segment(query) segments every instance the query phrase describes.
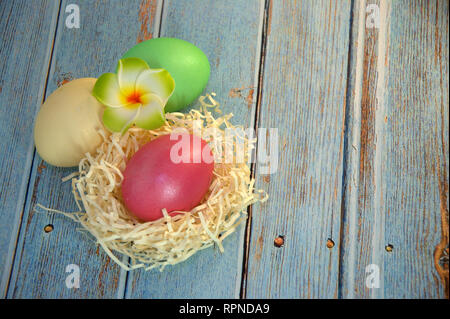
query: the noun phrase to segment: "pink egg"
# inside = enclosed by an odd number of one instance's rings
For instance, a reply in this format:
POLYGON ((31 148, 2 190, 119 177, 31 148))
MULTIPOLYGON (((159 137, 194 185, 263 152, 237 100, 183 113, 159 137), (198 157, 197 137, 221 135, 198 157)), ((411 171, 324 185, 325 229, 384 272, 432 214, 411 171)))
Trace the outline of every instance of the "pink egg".
POLYGON ((165 135, 150 142, 141 147, 132 157, 127 164, 124 174, 124 179, 122 183, 122 193, 125 206, 139 219, 145 221, 152 221, 163 217, 162 209, 165 208, 169 213, 175 211, 188 211, 198 205, 207 192, 212 180, 214 165, 213 156, 210 148, 207 143, 199 137, 187 133, 177 134, 165 135))

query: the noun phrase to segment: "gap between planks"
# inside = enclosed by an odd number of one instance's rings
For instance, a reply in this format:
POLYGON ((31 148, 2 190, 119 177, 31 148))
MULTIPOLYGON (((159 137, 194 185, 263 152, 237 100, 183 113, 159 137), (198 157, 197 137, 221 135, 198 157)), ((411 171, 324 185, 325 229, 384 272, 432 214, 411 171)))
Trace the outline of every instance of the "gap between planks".
MULTIPOLYGON (((341 219, 339 239, 339 246, 338 289, 338 299, 342 298, 342 275, 343 253, 342 246, 344 238, 344 223, 346 212, 346 183, 359 180, 359 156, 360 129, 352 129, 350 138, 349 125, 356 126, 356 128, 360 128, 361 122, 362 75, 363 71, 364 39, 364 31, 365 11, 360 9, 365 7, 365 0, 358 1, 360 6, 356 7, 356 1, 352 0, 350 19, 349 45, 348 56, 346 98, 346 105, 344 125, 344 148, 343 171, 341 201, 341 219), (356 70, 355 81, 358 85, 355 86, 355 91, 352 102, 349 97, 353 97, 350 91, 351 82, 353 43, 353 30, 357 28, 357 37, 356 64, 355 68, 356 70), (349 182, 347 176, 349 145, 351 145, 353 152, 358 153, 350 157, 351 163, 351 167, 358 167, 352 174, 349 182), (353 15, 358 11, 358 23, 354 26, 353 15), (352 115, 352 120, 349 124, 350 112, 352 115), (356 150, 354 145, 357 145, 356 150)), ((349 204, 351 212, 356 211, 357 203, 357 196, 352 196, 349 204)), ((355 233, 356 229, 356 216, 351 214, 350 233, 355 233)), ((353 241, 350 241, 350 250, 351 258, 355 258, 356 248, 353 241)), ((351 268, 350 274, 354 274, 354 267, 351 268)), ((353 184, 357 190, 358 183, 353 184)), ((354 278, 350 278, 350 282, 354 282, 354 278)))
MULTIPOLYGON (((272 0, 261 0, 261 5, 259 21, 258 42, 260 45, 260 49, 255 60, 256 65, 254 83, 257 87, 256 104, 254 123, 254 132, 259 128, 259 113, 261 108, 261 104, 263 92, 262 91, 264 75, 265 57, 267 44, 267 40, 269 27, 272 4, 272 0)), ((240 285, 236 285, 239 289, 237 296, 241 299, 246 299, 246 289, 248 266, 249 249, 251 238, 252 214, 253 206, 248 207, 248 216, 245 227, 243 248, 241 251, 243 255, 239 260, 242 260, 242 269, 240 285)), ((252 163, 251 168, 251 178, 255 178, 256 174, 256 163, 252 163)), ((256 159, 258 155, 258 148, 256 145, 255 154, 256 159)))
MULTIPOLYGON (((346 213, 350 211, 349 221, 350 229, 349 233, 354 234, 356 231, 356 214, 354 214, 357 210, 357 196, 359 183, 355 182, 359 180, 359 166, 361 131, 361 118, 362 84, 364 53, 365 17, 366 0, 356 1, 352 1, 352 7, 351 18, 357 11, 358 19, 356 25, 351 24, 349 47, 347 82, 347 88, 346 97, 352 97, 350 90, 352 66, 351 63, 353 50, 352 36, 353 29, 357 29, 357 40, 355 74, 355 81, 353 85, 355 88, 353 99, 347 98, 345 128, 345 139, 344 154, 345 158, 343 162, 344 167, 343 170, 344 175, 342 182, 344 186, 342 190, 341 227, 339 245, 339 259, 338 298, 342 298, 342 283, 344 280, 342 276, 343 252, 342 248, 344 237, 344 221, 346 217, 346 213), (353 182, 352 186, 357 189, 351 193, 350 203, 346 204, 346 185, 353 182), (347 173, 349 169, 347 155, 350 154, 350 167, 354 169, 350 171, 350 179, 348 179, 347 173), (351 119, 351 123, 349 123, 350 114, 352 115, 351 119), (350 126, 352 127, 351 132, 348 131, 350 126), (352 153, 350 153, 350 146, 352 149, 352 153)), ((355 259, 356 248, 354 240, 350 240, 350 259, 355 259)), ((354 283, 354 263, 350 263, 350 283, 354 283)), ((349 290, 353 292, 353 287, 349 290)))
MULTIPOLYGON (((349 227, 348 234, 357 234, 357 224, 360 170, 361 146, 362 110, 364 60, 366 29, 366 7, 369 3, 365 0, 352 1, 352 17, 357 14, 357 25, 351 24, 350 38, 354 28, 357 33, 356 44, 351 37, 349 52, 349 61, 353 60, 351 55, 355 53, 355 62, 349 63, 348 80, 349 86, 354 86, 354 93, 347 90, 347 99, 345 129, 345 156, 351 157, 344 159, 341 222, 339 259, 338 298, 343 298, 342 284, 345 280, 347 287, 346 298, 354 298, 355 286, 355 279, 357 252, 356 239, 350 238, 347 243, 349 252, 347 278, 343 278, 342 266, 344 255, 343 251, 345 226, 349 227), (351 80, 352 67, 355 68, 354 82, 350 84, 351 80), (350 184, 351 191, 348 200, 346 194, 350 184)), ((374 149, 374 181, 375 189, 373 201, 374 211, 381 214, 374 214, 374 229, 372 233, 372 260, 377 261, 382 260, 381 252, 384 240, 384 216, 382 212, 382 176, 384 147, 385 125, 384 121, 385 115, 384 97, 386 92, 385 81, 385 69, 386 47, 389 24, 389 4, 384 0, 379 0, 379 24, 377 45, 376 78, 375 127, 374 132, 375 136, 374 149)), ((372 289, 371 298, 384 298, 384 281, 380 280, 380 289, 372 289)), ((382 263, 376 262, 381 265, 380 271, 383 272, 382 263)))

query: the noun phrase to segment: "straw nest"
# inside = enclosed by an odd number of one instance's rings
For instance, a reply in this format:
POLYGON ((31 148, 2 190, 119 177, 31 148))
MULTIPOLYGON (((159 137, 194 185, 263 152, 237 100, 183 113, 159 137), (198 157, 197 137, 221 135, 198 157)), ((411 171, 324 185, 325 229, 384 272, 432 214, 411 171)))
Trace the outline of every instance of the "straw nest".
POLYGON ((96 240, 110 257, 125 270, 143 267, 147 270, 154 268, 162 270, 168 265, 174 265, 187 259, 198 251, 214 245, 223 251, 222 241, 236 230, 237 226, 247 218, 246 208, 253 203, 266 200, 267 196, 263 191, 254 189, 254 181, 251 177, 249 162, 250 153, 245 153, 244 160, 236 161, 236 156, 230 161, 230 148, 235 155, 237 142, 249 151, 254 148, 257 139, 242 135, 232 140, 224 138, 226 129, 240 129, 230 123, 231 114, 214 118, 208 108, 215 108, 216 113, 221 113, 217 103, 210 94, 200 98, 200 110, 191 110, 188 114, 178 113, 166 114, 166 124, 156 130, 145 130, 138 128, 131 128, 125 134, 101 132, 104 140, 95 154, 88 154, 80 163, 78 172, 70 175, 64 180, 71 180, 74 197, 80 211, 71 213, 57 211, 81 224, 83 230, 87 231, 94 236, 96 240), (216 158, 212 182, 208 191, 201 203, 190 211, 182 212, 171 217, 163 208, 163 218, 150 222, 141 222, 128 212, 122 201, 120 188, 123 177, 122 173, 128 160, 141 146, 158 137, 169 133, 178 128, 182 128, 194 133, 207 130, 210 136, 202 136, 210 145, 216 158), (117 253, 130 257, 129 262, 124 258, 117 255, 117 253))

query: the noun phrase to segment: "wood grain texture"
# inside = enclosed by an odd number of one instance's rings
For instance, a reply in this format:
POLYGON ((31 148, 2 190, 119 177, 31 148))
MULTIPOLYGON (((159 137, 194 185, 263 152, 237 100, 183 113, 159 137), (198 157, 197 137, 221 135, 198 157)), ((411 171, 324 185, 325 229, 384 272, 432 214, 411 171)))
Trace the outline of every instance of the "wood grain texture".
MULTIPOLYGON (((264 128, 278 128, 279 144, 278 170, 272 175, 261 175, 261 163, 256 166, 257 186, 267 190, 271 199, 267 203, 253 206, 247 279, 245 292, 247 298, 337 298, 338 278, 338 247, 330 249, 326 246, 328 237, 338 243, 340 222, 344 120, 351 5, 350 1, 272 1, 268 18, 267 52, 265 59, 262 97, 258 125, 264 128), (274 238, 283 234, 285 243, 281 248, 274 247, 274 238)), ((259 143, 258 152, 262 149, 259 143)))
MULTIPOLYGON (((164 1, 161 36, 176 37, 192 42, 205 52, 211 64, 211 76, 205 92, 215 92, 225 114, 231 112, 235 115, 231 122, 248 127, 253 127, 255 112, 255 105, 253 95, 256 91, 260 49, 260 35, 264 5, 263 1, 244 1, 229 3, 221 1, 169 1, 164 1)), ((210 248, 196 254, 183 263, 167 268, 161 273, 156 270, 147 272, 142 270, 130 272, 126 292, 126 298, 239 298, 242 271, 243 237, 244 226, 237 231, 224 241, 225 252, 221 254, 217 248, 210 248)))
MULTIPOLYGON (((448 262, 442 258, 449 241, 448 217, 449 131, 448 61, 449 57, 448 1, 370 0, 237 1, 232 4, 217 0, 139 0, 110 2, 105 0, 20 1, 2 0, 0 4, 0 191, 0 293, 10 298, 277 298, 448 298, 448 262), (94 244, 93 238, 77 231, 78 225, 63 216, 34 210, 36 204, 66 211, 76 211, 69 184, 60 180, 75 169, 58 169, 45 164, 33 148, 33 122, 42 100, 59 86, 75 78, 94 77, 114 69, 120 56, 134 44, 158 36, 176 37, 192 42, 205 52, 211 62, 211 76, 206 92, 215 91, 225 113, 234 112, 234 124, 278 129, 278 165, 275 174, 264 174, 262 162, 255 166, 256 186, 269 192, 270 201, 252 206, 246 239, 243 227, 224 241, 225 254, 212 247, 163 272, 139 270, 125 273, 94 244), (65 28, 65 6, 72 3, 80 5, 81 29, 65 28), (80 265, 81 277, 80 289, 66 289, 66 267, 69 263, 80 265), (380 270, 380 288, 368 289, 366 266, 376 264, 380 270), (379 26, 367 26, 368 16, 379 13, 379 26), (274 247, 274 238, 284 235, 284 246, 274 247), (55 229, 47 234, 43 227, 51 223, 55 229), (327 249, 329 237, 336 245, 327 249)), ((266 141, 260 140, 258 153, 265 152, 266 141)))
POLYGON ((0 32, 1 36, 0 57, 0 184, 0 298, 5 296, 24 204, 26 195, 26 191, 33 154, 33 144, 31 127, 35 116, 43 98, 57 16, 59 2, 50 0, 39 3, 27 1, 0 1, 0 32))
MULTIPOLYGON (((369 198, 365 198, 363 194, 358 193, 359 188, 365 189, 373 186, 373 170, 368 168, 373 164, 367 159, 373 157, 375 139, 374 138, 374 120, 376 77, 376 64, 378 32, 378 28, 366 28, 366 13, 367 3, 363 1, 355 1, 353 11, 352 40, 349 81, 347 115, 346 120, 347 124, 345 150, 346 168, 344 178, 344 208, 342 226, 341 254, 340 293, 342 297, 350 298, 357 297, 369 297, 371 290, 365 288, 366 295, 359 292, 354 283, 359 282, 364 292, 366 274, 365 270, 368 265, 374 263, 372 256, 374 236, 380 236, 379 229, 374 229, 374 223, 372 219, 365 219, 363 213, 358 210, 358 206, 363 206, 367 210, 375 204, 369 198), (358 265, 353 264, 356 258, 361 258, 358 265)), ((379 8, 379 3, 374 3, 379 8)))
POLYGON ((444 273, 440 277, 435 266, 435 256, 439 259, 442 248, 448 247, 448 29, 448 1, 430 1, 425 3, 418 1, 377 1, 380 11, 380 28, 366 28, 366 8, 371 2, 356 2, 354 13, 354 36, 351 65, 355 67, 351 82, 349 109, 350 123, 347 138, 346 156, 347 162, 341 265, 341 298, 445 298, 445 280, 448 286, 448 263, 447 261, 447 280, 444 273), (380 270, 380 287, 370 289, 366 287, 366 266, 376 264, 380 270), (386 250, 386 245, 392 245, 392 252, 386 250))
MULTIPOLYGON (((45 164, 36 153, 33 164, 27 199, 8 296, 10 298, 104 298, 123 297, 125 278, 125 274, 120 269, 102 250, 97 247, 91 237, 77 231, 78 225, 61 215, 35 211, 35 204, 39 203, 47 207, 67 211, 77 211, 76 206, 72 197, 70 183, 62 183, 61 178, 76 170, 55 168, 45 164), (65 267, 71 263, 80 266, 80 289, 67 289, 65 283, 67 274, 65 267), (54 224, 54 230, 48 234, 43 231, 46 224, 54 224)), ((153 16, 157 14, 153 5, 147 5, 149 1, 136 1, 116 2, 113 7, 108 1, 77 1, 71 0, 62 2, 47 90, 47 96, 66 81, 77 78, 88 77, 96 77, 105 72, 114 71, 118 59, 130 47, 136 43, 136 39, 142 36, 143 29, 148 36, 154 26, 142 25, 152 22, 142 18, 142 7, 146 9, 145 16, 153 16), (70 3, 78 4, 80 8, 81 25, 80 29, 68 29, 65 25, 65 6, 70 3)), ((24 129, 32 131, 32 126, 30 122, 24 129)))

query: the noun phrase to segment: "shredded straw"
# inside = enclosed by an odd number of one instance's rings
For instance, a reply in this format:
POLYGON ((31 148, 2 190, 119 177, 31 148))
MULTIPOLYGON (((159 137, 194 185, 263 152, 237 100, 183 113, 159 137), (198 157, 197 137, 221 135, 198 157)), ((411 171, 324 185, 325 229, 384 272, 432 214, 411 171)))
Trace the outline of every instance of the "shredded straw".
MULTIPOLYGON (((70 175, 64 179, 72 182, 73 193, 80 212, 69 213, 48 209, 46 210, 60 213, 80 223, 82 228, 94 236, 99 244, 111 258, 125 270, 143 267, 147 270, 157 268, 162 271, 167 265, 174 265, 187 259, 198 251, 215 245, 223 252, 223 240, 236 230, 237 226, 247 218, 246 208, 255 202, 268 200, 264 191, 254 189, 254 182, 251 178, 247 154, 244 161, 216 161, 213 174, 213 180, 207 193, 201 203, 189 212, 180 212, 172 217, 166 210, 162 210, 163 218, 150 222, 141 222, 131 215, 122 203, 120 187, 123 177, 122 172, 125 168, 127 160, 143 145, 159 136, 170 134, 175 128, 185 128, 191 133, 195 131, 193 123, 200 123, 203 129, 212 129, 213 134, 204 138, 210 145, 214 144, 213 151, 218 147, 223 149, 229 146, 223 137, 226 128, 238 128, 228 121, 234 115, 230 114, 215 119, 207 109, 213 108, 217 113, 221 113, 214 93, 199 98, 200 110, 191 110, 188 114, 178 113, 167 113, 165 125, 156 130, 148 130, 132 127, 123 136, 119 133, 110 134, 105 131, 101 131, 104 141, 93 155, 88 154, 79 164, 79 172, 70 175), (128 256, 132 262, 124 262, 113 252, 128 256)), ((257 140, 243 136, 243 142, 248 147, 253 148, 257 140)))

